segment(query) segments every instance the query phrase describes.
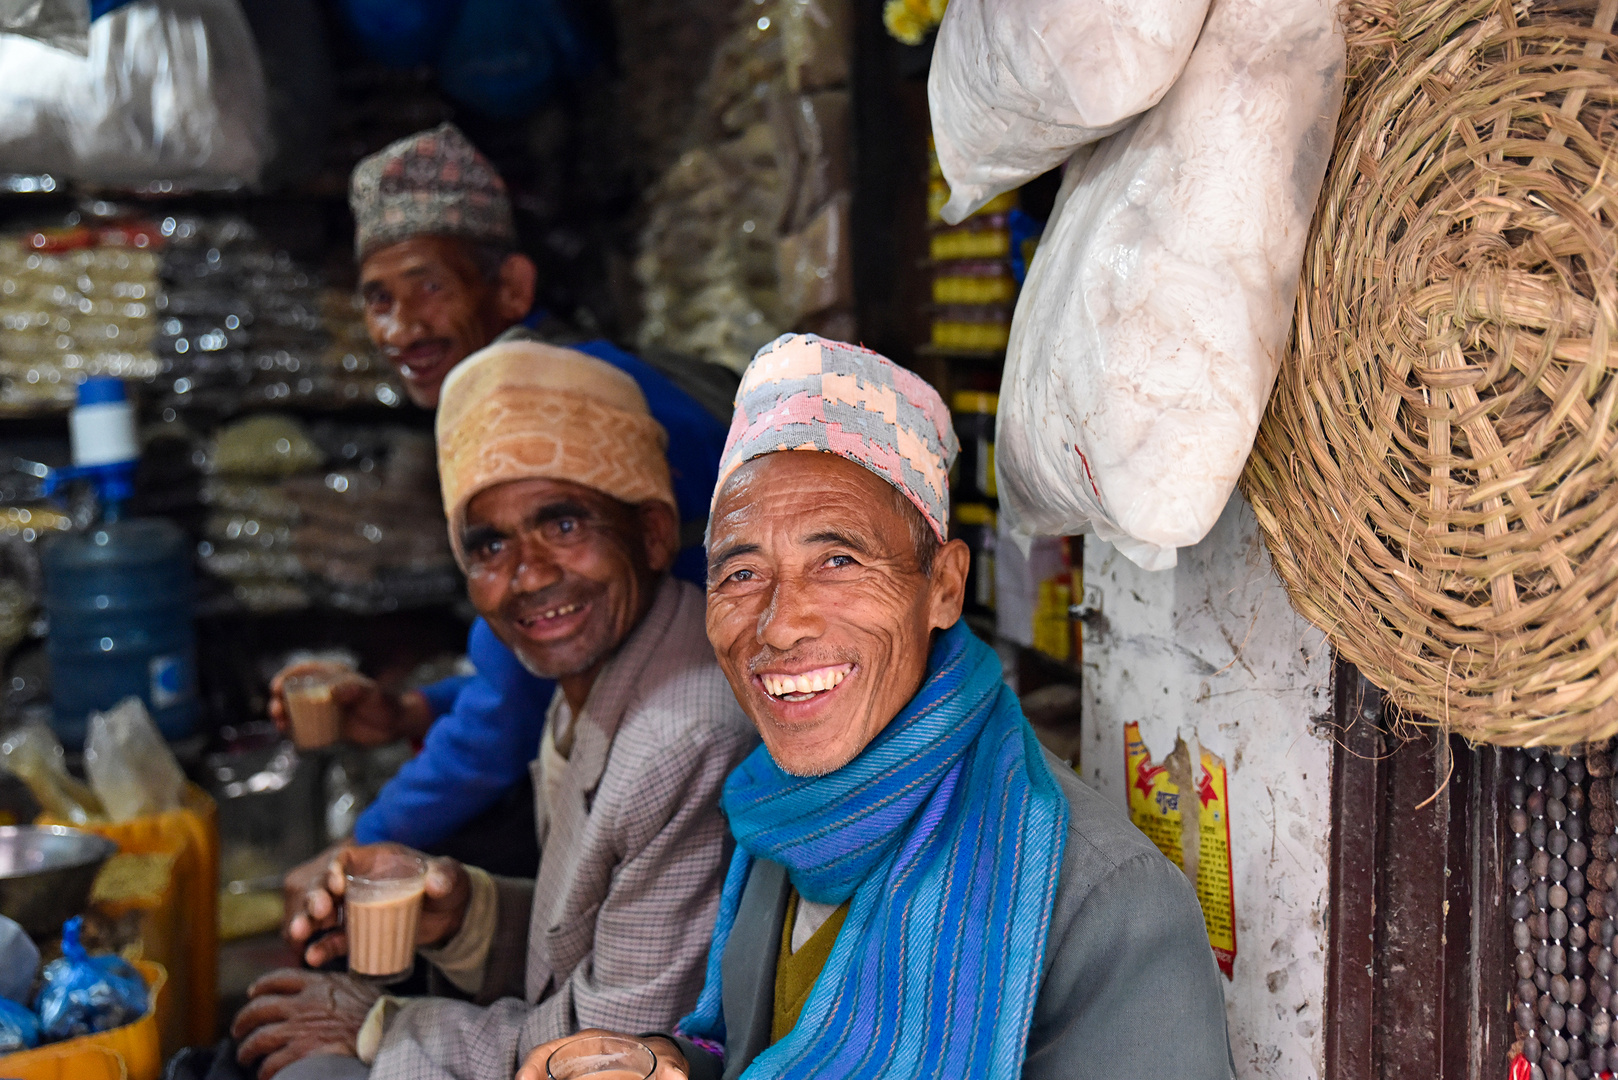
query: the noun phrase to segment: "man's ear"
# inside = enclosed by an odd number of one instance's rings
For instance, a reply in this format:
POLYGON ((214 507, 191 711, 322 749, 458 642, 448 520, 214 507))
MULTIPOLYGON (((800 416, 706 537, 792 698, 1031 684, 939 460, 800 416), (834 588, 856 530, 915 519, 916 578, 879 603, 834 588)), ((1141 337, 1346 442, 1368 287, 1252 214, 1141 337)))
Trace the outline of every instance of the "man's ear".
POLYGON ((650 569, 657 573, 665 572, 671 567, 679 551, 679 523, 674 509, 662 500, 649 500, 639 505, 638 510, 647 562, 650 569))
POLYGON ((944 544, 936 554, 929 583, 930 592, 929 629, 947 629, 960 619, 964 603, 966 580, 971 560, 970 548, 963 540, 955 539, 944 544))
POLYGON ((495 307, 502 319, 515 323, 525 318, 532 309, 537 285, 537 268, 534 262, 525 254, 515 253, 506 257, 500 268, 495 297, 495 307))

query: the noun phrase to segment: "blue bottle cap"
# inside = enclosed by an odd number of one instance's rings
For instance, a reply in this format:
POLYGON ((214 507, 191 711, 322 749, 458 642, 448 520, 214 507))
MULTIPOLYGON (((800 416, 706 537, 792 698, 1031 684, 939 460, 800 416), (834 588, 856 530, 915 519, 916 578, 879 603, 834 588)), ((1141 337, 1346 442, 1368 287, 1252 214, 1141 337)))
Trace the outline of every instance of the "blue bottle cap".
POLYGON ((84 406, 123 402, 127 400, 126 390, 122 380, 116 377, 103 376, 88 378, 79 385, 77 401, 79 406, 84 406))

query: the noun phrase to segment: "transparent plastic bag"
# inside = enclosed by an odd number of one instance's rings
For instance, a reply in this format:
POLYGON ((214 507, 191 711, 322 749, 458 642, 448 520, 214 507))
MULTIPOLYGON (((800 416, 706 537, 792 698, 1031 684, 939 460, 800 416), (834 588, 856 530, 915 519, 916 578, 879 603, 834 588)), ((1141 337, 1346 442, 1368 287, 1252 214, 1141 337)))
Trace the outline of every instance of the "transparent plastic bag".
POLYGON ((83 917, 74 917, 63 926, 62 956, 46 966, 35 1006, 44 1040, 57 1041, 120 1027, 138 1020, 148 1009, 148 990, 137 969, 116 955, 89 956, 81 942, 83 917))
POLYGON ((0 33, 29 37, 52 47, 82 56, 88 55, 91 12, 88 0, 0 0, 0 33))
POLYGON ((1306 235, 1321 185, 1343 92, 1344 42, 1331 0, 1215 0, 1204 31, 1179 81, 1161 103, 1116 135, 1074 155, 1016 309, 1004 373, 997 434, 997 463, 1003 520, 1021 535, 1065 535, 1092 530, 1146 570, 1174 566, 1177 548, 1199 542, 1222 512, 1250 450, 1286 343, 1306 235))
POLYGON ((1185 66, 1209 8, 1209 0, 952 0, 939 29, 929 73, 928 90, 938 161, 952 193, 941 214, 946 222, 956 224, 996 196, 1060 165, 1079 147, 1109 134, 1161 99, 1185 66))
POLYGON ((91 788, 74 778, 67 772, 64 750, 53 732, 43 723, 30 720, 0 739, 0 765, 22 779, 47 815, 78 825, 105 819, 105 809, 91 788))
POLYGON ((113 821, 124 821, 180 808, 185 779, 174 757, 140 699, 130 696, 108 711, 91 713, 85 751, 85 768, 91 784, 113 821))
POLYGON ((138 0, 90 23, 88 55, 78 56, 21 36, 0 34, 0 159, 6 171, 53 174, 91 182, 132 187, 166 183, 183 188, 225 188, 255 183, 271 152, 264 76, 251 32, 235 0, 138 0))

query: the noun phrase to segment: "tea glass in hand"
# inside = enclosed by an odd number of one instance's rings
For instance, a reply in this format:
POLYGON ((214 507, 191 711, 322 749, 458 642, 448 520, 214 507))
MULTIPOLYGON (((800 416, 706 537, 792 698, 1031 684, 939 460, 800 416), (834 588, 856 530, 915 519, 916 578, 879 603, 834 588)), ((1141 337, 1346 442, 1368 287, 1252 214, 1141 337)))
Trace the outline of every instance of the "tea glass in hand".
POLYGON ((292 737, 295 747, 300 750, 315 750, 331 746, 339 739, 342 710, 333 699, 332 688, 346 676, 346 672, 324 671, 295 676, 284 680, 283 693, 290 720, 292 737))
POLYGON ((547 1062, 547 1080, 649 1080, 656 1069, 657 1059, 649 1048, 635 1040, 611 1036, 584 1035, 566 1042, 553 1052, 547 1062))
POLYGON ((363 874, 352 872, 345 875, 344 914, 348 942, 349 970, 355 974, 388 980, 408 973, 413 968, 418 924, 425 893, 427 862, 416 856, 392 851, 378 853, 363 874))

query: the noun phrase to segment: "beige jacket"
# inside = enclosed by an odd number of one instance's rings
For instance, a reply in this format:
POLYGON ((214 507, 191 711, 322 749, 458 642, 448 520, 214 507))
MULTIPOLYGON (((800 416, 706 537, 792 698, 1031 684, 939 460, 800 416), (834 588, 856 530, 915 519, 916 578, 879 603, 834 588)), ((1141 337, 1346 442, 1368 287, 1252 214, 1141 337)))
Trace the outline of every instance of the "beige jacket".
POLYGON ((711 930, 730 851, 729 833, 717 805, 725 778, 758 741, 714 659, 704 628, 704 597, 694 586, 668 578, 661 586, 650 612, 602 672, 573 726, 571 748, 554 815, 546 809, 544 775, 534 762, 541 862, 535 882, 483 877, 460 935, 427 957, 441 964, 454 982, 476 993, 476 1004, 435 998, 412 1000, 387 1022, 371 1075, 382 1080, 509 1080, 532 1046, 588 1026, 635 1032, 669 1028, 693 1006, 702 985, 711 930))

